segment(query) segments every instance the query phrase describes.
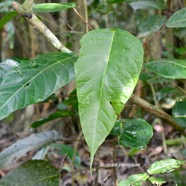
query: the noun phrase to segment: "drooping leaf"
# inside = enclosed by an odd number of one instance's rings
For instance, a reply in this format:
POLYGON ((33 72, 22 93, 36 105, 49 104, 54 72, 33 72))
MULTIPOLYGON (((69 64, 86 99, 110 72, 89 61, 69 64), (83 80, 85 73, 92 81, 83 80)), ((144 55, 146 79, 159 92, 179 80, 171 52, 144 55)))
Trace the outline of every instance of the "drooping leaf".
POLYGON ((28 152, 32 150, 36 150, 36 149, 41 147, 56 140, 61 140, 62 136, 55 131, 46 131, 44 132, 39 133, 35 134, 32 134, 32 135, 21 140, 20 140, 14 144, 4 150, 0 153, 0 167, 6 167, 10 165, 15 163, 16 161, 17 160, 28 152))
POLYGON ((152 72, 153 72, 159 75, 160 76, 167 78, 174 79, 185 79, 186 77, 186 60, 184 59, 170 59, 172 60, 165 59, 161 59, 163 60, 159 60, 147 63, 146 65, 145 63, 145 67, 152 72))
POLYGON ((149 177, 150 182, 154 185, 155 184, 159 186, 160 186, 165 183, 167 182, 164 180, 165 179, 154 177, 149 177))
POLYGON ((166 160, 155 161, 157 162, 153 163, 147 171, 150 175, 163 173, 170 172, 178 168, 185 163, 184 161, 172 159, 164 159, 166 160))
POLYGON ((77 63, 75 63, 75 70, 77 93, 79 105, 79 111, 82 128, 85 138, 90 150, 91 156, 91 165, 95 153, 98 148, 103 142, 110 132, 114 125, 118 112, 124 105, 129 98, 137 82, 143 61, 143 48, 140 41, 129 33, 118 29, 98 29, 100 30, 95 30, 88 33, 82 38, 80 54, 77 63), (120 108, 118 110, 118 104, 120 108))
POLYGON ((47 162, 43 160, 31 160, 29 161, 28 161, 16 169, 9 172, 7 176, 3 177, 0 181, 0 185, 3 186, 48 186, 58 186, 59 184, 59 174, 57 169, 53 166, 47 162))
POLYGON ((36 128, 42 125, 47 123, 48 122, 53 121, 53 120, 61 118, 72 115, 73 113, 69 111, 65 110, 61 110, 63 111, 57 111, 50 115, 46 118, 44 118, 34 122, 35 123, 32 123, 31 127, 34 128, 36 128))
POLYGON ((186 127, 186 99, 182 100, 180 100, 176 102, 176 103, 172 109, 172 113, 175 121, 176 121, 178 125, 182 127, 186 127))
POLYGON ((21 62, 19 66, 7 73, 6 74, 3 79, 0 86, 0 119, 4 118, 14 111, 25 107, 31 104, 43 101, 52 94, 59 88, 70 82, 74 77, 74 63, 77 59, 75 55, 63 53, 56 53, 46 54, 40 55, 31 61, 33 62, 27 61, 21 62))
POLYGON ((0 31, 2 29, 4 25, 14 17, 17 15, 18 15, 18 13, 14 11, 12 12, 8 12, 0 21, 0 31))
POLYGON ((135 10, 142 9, 142 10, 151 9, 164 9, 165 7, 165 5, 163 1, 161 0, 142 0, 138 1, 134 1, 128 4, 135 10))
POLYGON ((74 148, 71 147, 71 146, 64 144, 51 144, 50 146, 59 150, 58 153, 62 155, 66 155, 70 160, 73 160, 74 157, 74 164, 78 167, 82 166, 81 165, 81 159, 79 154, 77 154, 79 153, 75 151, 74 148))
POLYGON ((33 6, 33 10, 36 12, 57 12, 68 9, 73 8, 77 5, 74 3, 58 4, 60 3, 44 3, 42 4, 34 4, 33 6))
POLYGON ((123 129, 119 137, 119 144, 126 147, 138 149, 142 149, 146 148, 147 145, 153 134, 153 132, 152 128, 145 120, 141 119, 126 119, 124 125, 123 124, 123 129))
POLYGON ((143 173, 141 174, 136 174, 129 176, 126 180, 122 181, 117 185, 120 186, 140 186, 141 184, 140 180, 141 181, 146 181, 148 178, 149 177, 147 173, 143 173))
POLYGON ((139 26, 139 28, 138 26, 139 32, 138 37, 146 37, 146 36, 154 33, 160 30, 161 28, 164 24, 166 20, 166 16, 154 15, 150 15, 152 16, 149 16, 146 18, 144 20, 139 26))
POLYGON ((175 27, 179 28, 182 27, 186 27, 186 8, 182 8, 182 9, 177 11, 167 20, 166 25, 166 26, 171 28, 175 27))

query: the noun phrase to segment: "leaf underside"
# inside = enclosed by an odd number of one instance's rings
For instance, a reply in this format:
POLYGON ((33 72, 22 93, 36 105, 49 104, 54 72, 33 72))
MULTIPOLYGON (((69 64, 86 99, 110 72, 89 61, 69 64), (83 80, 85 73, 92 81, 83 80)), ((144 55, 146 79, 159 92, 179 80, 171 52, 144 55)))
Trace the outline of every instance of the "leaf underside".
POLYGON ((4 118, 14 111, 35 103, 40 102, 46 99, 58 89, 71 81, 74 77, 74 63, 77 59, 75 55, 63 53, 56 53, 46 54, 40 55, 31 61, 25 61, 20 63, 20 65, 9 72, 3 77, 3 80, 0 85, 0 119, 4 118))
POLYGON ((77 63, 75 63, 75 73, 80 118, 83 132, 91 154, 91 166, 92 164, 93 158, 96 151, 108 135, 113 127, 117 116, 122 110, 125 104, 129 98, 137 82, 142 65, 143 59, 143 48, 141 42, 129 33, 118 29, 98 29, 100 30, 95 30, 86 34, 81 41, 81 48, 79 57, 77 63))

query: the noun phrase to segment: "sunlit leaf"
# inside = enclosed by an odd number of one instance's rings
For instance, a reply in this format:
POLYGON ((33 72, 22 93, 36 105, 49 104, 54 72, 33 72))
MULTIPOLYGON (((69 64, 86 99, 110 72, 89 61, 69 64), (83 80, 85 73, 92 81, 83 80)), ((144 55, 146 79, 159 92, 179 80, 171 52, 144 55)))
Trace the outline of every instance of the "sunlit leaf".
POLYGON ((47 162, 42 160, 32 160, 28 161, 16 169, 8 173, 7 176, 3 177, 0 181, 0 185, 3 186, 48 186, 58 186, 59 184, 59 176, 58 169, 57 169, 53 166, 47 162))
POLYGON ((170 172, 178 168, 185 163, 184 161, 172 159, 164 159, 166 160, 155 161, 157 162, 153 163, 147 171, 150 175, 163 173, 170 172))
POLYGON ((4 118, 14 111, 25 107, 31 104, 43 101, 52 94, 58 89, 71 81, 74 77, 74 63, 77 59, 77 57, 73 55, 59 52, 59 53, 44 54, 37 57, 31 61, 25 60, 21 62, 19 66, 10 71, 4 76, 3 80, 0 85, 0 119, 4 118))
POLYGON ((148 176, 149 177, 147 173, 144 173, 140 174, 136 174, 129 176, 126 180, 122 181, 117 185, 120 186, 140 186, 141 184, 140 180, 141 181, 143 181, 147 180, 148 176))
POLYGON ((95 152, 109 134, 115 123, 119 109, 121 113, 121 109, 130 97, 137 82, 143 61, 143 48, 140 41, 129 33, 118 29, 99 29, 87 33, 81 41, 81 48, 79 58, 77 63, 75 63, 75 71, 77 91, 79 106, 79 113, 82 127, 85 138, 90 150, 91 156, 91 165, 95 152))

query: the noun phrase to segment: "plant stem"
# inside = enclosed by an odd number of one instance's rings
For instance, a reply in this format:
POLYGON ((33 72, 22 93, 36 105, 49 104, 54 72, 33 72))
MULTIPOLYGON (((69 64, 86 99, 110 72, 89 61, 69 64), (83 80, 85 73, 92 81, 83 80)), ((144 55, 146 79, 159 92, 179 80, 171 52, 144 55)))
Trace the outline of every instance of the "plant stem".
POLYGON ((183 135, 186 137, 186 133, 185 129, 179 126, 178 125, 173 119, 172 116, 171 116, 159 108, 138 97, 133 94, 130 99, 132 102, 141 108, 147 110, 152 114, 156 115, 158 117, 167 121, 168 121, 168 122, 172 127, 178 131, 183 135))
MULTIPOLYGON (((49 43, 53 45, 53 47, 65 53, 72 53, 72 51, 71 51, 63 45, 55 35, 43 24, 43 22, 38 19, 34 13, 30 14, 32 15, 28 17, 23 15, 25 15, 25 8, 23 11, 22 5, 16 2, 12 2, 12 6, 15 11, 17 11, 20 15, 24 16, 25 19, 27 21, 33 26, 35 30, 40 32, 49 42, 49 43)), ((30 1, 30 3, 32 2, 34 1, 30 1)), ((30 13, 29 10, 28 13, 30 13)))

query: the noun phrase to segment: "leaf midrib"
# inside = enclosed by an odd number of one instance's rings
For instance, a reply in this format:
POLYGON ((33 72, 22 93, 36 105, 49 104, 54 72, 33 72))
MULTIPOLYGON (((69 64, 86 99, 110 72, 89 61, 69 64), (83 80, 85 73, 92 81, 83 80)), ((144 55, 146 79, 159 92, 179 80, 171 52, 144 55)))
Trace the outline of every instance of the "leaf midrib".
MULTIPOLYGON (((111 43, 109 51, 108 60, 107 58, 107 63, 103 76, 102 81, 101 88, 99 96, 100 100, 99 98, 99 103, 98 108, 100 108, 101 102, 102 98, 103 100, 102 94, 103 96, 103 88, 104 80, 106 75, 107 69, 108 71, 109 59, 110 55, 114 39, 113 40, 115 32, 114 30, 112 35, 111 42, 111 43)), ((92 153, 95 149, 94 147, 95 145, 95 140, 97 133, 96 134, 97 128, 98 125, 97 125, 99 117, 98 118, 100 109, 97 109, 97 119, 95 128, 94 132, 95 130, 93 138, 94 145, 92 147, 91 151, 92 153)))
POLYGON ((72 58, 74 58, 74 56, 72 56, 67 58, 66 58, 62 60, 60 60, 55 63, 53 63, 42 70, 30 79, 28 80, 30 81, 28 81, 21 86, 13 95, 12 93, 12 97, 11 95, 8 100, 0 107, 0 110, 7 104, 10 99, 14 96, 25 86, 29 83, 35 78, 39 75, 43 73, 43 71, 48 70, 46 69, 53 68, 51 67, 57 64, 62 62, 63 61, 68 60, 72 58))

